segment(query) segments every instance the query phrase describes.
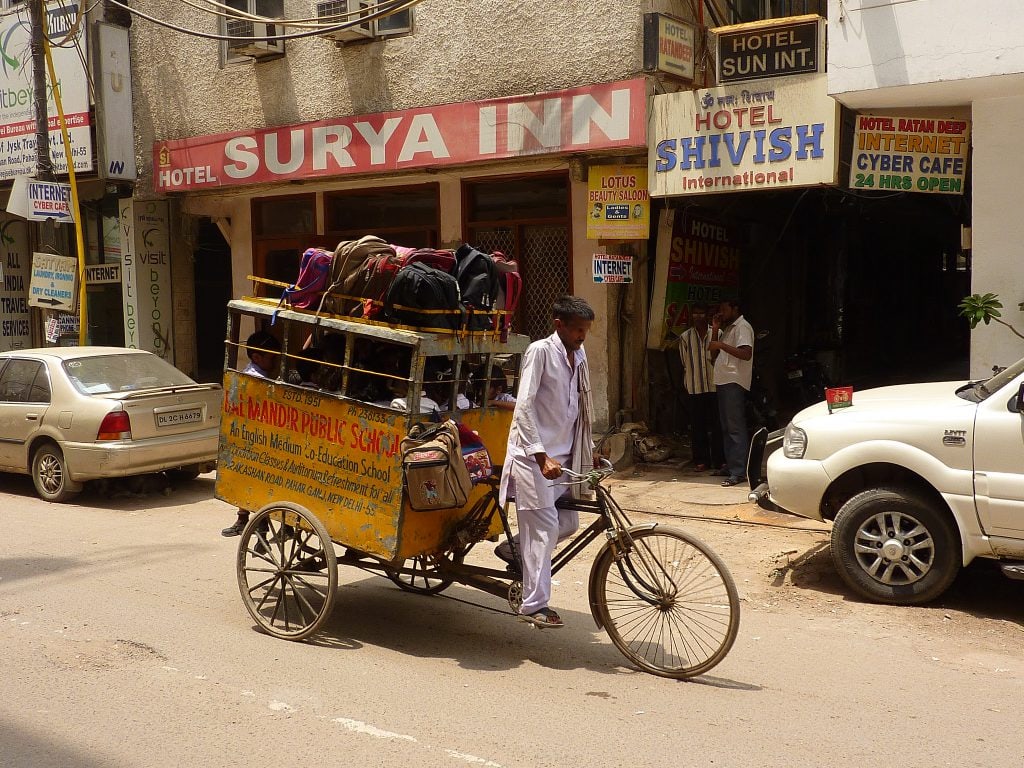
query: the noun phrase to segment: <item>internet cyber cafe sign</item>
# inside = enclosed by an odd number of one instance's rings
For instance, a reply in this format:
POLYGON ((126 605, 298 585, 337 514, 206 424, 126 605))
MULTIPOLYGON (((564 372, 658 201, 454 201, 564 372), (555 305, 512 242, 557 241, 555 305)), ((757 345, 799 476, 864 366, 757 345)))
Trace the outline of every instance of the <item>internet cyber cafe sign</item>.
POLYGON ((642 166, 590 166, 588 174, 587 223, 587 238, 593 240, 621 240, 648 239, 650 228, 650 206, 647 168, 642 166))
POLYGON ((839 104, 827 94, 827 74, 814 74, 654 96, 648 132, 653 146, 648 165, 651 196, 665 196, 782 189, 835 184, 838 170, 839 104))
POLYGON ((963 194, 970 143, 970 124, 967 120, 906 117, 862 114, 856 117, 850 175, 850 187, 860 189, 914 191, 928 193, 963 194))
POLYGON ((593 283, 604 284, 616 283, 621 284, 632 284, 632 273, 633 257, 628 255, 598 253, 593 255, 593 283))
POLYGON ((121 277, 125 339, 125 347, 148 350, 172 362, 173 336, 173 317, 169 238, 169 211, 167 201, 140 201, 122 198, 119 202, 119 210, 122 259, 121 277))

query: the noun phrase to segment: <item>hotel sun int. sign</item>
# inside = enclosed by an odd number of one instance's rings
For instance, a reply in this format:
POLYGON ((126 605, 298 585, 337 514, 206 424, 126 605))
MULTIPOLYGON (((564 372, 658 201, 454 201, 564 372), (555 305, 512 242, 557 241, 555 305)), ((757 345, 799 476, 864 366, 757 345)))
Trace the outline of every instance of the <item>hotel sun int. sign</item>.
POLYGON ((643 78, 538 94, 332 119, 272 128, 155 142, 153 152, 156 188, 163 193, 252 184, 454 165, 527 156, 646 146, 645 86, 643 78))

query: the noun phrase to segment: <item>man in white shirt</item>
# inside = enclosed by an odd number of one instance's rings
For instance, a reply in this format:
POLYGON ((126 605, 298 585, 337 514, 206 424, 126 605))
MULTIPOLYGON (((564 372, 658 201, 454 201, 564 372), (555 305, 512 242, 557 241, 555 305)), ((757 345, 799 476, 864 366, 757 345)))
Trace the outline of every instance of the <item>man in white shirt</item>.
POLYGON ((712 340, 709 345, 714 363, 714 374, 728 475, 722 482, 723 486, 734 486, 745 480, 747 452, 749 447, 745 414, 746 394, 751 387, 754 335, 751 325, 743 318, 738 302, 731 300, 722 302, 712 324, 712 340))
POLYGON ((687 400, 692 444, 692 457, 696 471, 704 471, 710 468, 717 469, 724 465, 720 421, 709 343, 712 339, 707 320, 707 311, 704 305, 697 304, 692 307, 690 315, 690 326, 680 335, 679 342, 680 359, 684 370, 684 386, 689 396, 687 400))
MULTIPOLYGON (((564 464, 576 471, 588 471, 593 465, 593 443, 590 429, 592 408, 586 355, 582 345, 595 317, 593 309, 582 298, 567 296, 556 301, 553 308, 555 334, 530 345, 525 354, 503 470, 500 500, 503 505, 510 494, 515 495, 519 534, 514 541, 521 557, 523 592, 520 619, 541 628, 562 626, 562 620, 548 605, 551 592, 551 559, 557 542, 571 536, 579 526, 578 514, 575 510, 556 509, 555 502, 566 490, 575 486, 551 484, 562 477, 564 464)), ((514 562, 511 545, 506 541, 495 552, 509 563, 514 562)))

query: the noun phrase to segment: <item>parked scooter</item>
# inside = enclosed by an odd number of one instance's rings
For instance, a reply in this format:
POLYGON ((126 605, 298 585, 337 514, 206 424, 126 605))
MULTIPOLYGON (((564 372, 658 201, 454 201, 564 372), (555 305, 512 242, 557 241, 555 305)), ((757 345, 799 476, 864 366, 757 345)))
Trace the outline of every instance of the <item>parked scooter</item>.
POLYGON ((761 330, 755 334, 755 352, 752 373, 751 387, 746 396, 747 414, 747 427, 751 434, 762 428, 766 429, 771 432, 779 428, 778 412, 770 393, 764 384, 760 371, 761 367, 759 363, 765 356, 763 352, 759 355, 757 350, 762 350, 764 341, 769 335, 769 330, 761 330))
POLYGON ((787 398, 795 408, 800 409, 821 401, 825 399, 825 389, 831 385, 824 368, 812 350, 806 349, 788 356, 785 363, 786 382, 785 386, 787 398))

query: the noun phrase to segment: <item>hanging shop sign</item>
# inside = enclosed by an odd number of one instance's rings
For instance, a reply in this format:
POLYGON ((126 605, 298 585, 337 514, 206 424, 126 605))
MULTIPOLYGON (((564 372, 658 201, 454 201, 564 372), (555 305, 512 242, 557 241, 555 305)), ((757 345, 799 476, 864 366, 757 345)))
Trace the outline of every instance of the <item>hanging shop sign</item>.
POLYGON ((606 284, 613 283, 627 284, 632 283, 632 267, 633 261, 632 256, 627 255, 598 253, 593 255, 593 282, 606 284))
POLYGON ((905 117, 883 115, 858 115, 856 119, 850 174, 850 187, 860 189, 912 191, 930 193, 963 194, 970 143, 970 124, 967 120, 905 117))
POLYGON ((172 363, 173 332, 168 205, 166 201, 139 201, 131 199, 119 200, 122 263, 121 276, 125 341, 126 347, 151 351, 172 363))
POLYGON ((32 347, 28 290, 31 262, 29 246, 28 223, 23 219, 0 212, 0 272, 2 279, 0 286, 0 311, 2 315, 0 322, 0 352, 32 347))
POLYGON ((658 13, 646 13, 644 17, 644 71, 679 78, 690 82, 694 79, 695 31, 692 25, 674 17, 658 13))
POLYGON ((723 300, 738 296, 739 273, 742 251, 731 228, 724 222, 708 214, 691 210, 664 210, 658 239, 652 307, 661 307, 664 311, 652 311, 648 333, 648 347, 663 349, 667 345, 675 343, 679 336, 689 325, 693 306, 698 303, 714 310, 723 300))
POLYGON ((78 262, 76 258, 36 252, 32 254, 30 285, 27 304, 34 306, 69 312, 74 310, 77 280, 78 262))
POLYGON ((723 84, 768 78, 820 72, 825 59, 825 20, 818 16, 791 17, 781 21, 756 22, 712 29, 717 41, 717 83, 723 84))
POLYGON ((153 149, 154 175, 157 191, 168 192, 443 166, 527 156, 646 146, 646 88, 644 78, 630 80, 533 95, 411 109, 395 112, 334 119, 266 129, 156 142, 153 149))
POLYGON ((590 166, 588 173, 587 239, 615 240, 648 239, 650 227, 650 206, 647 168, 640 166, 590 166))
MULTIPOLYGON (((36 127, 33 108, 34 96, 31 56, 31 32, 27 12, 0 16, 0 181, 33 174, 36 170, 36 127)), ((51 46, 52 59, 58 82, 57 87, 65 116, 76 171, 90 171, 93 167, 93 151, 90 129, 89 87, 82 61, 87 60, 85 24, 75 24, 79 14, 79 3, 59 1, 46 4, 47 35, 53 41, 68 39, 66 45, 51 46)), ((55 174, 66 174, 68 168, 53 85, 48 87, 47 100, 49 150, 55 174)))
POLYGON ((32 221, 45 221, 51 219, 58 223, 73 223, 76 218, 74 210, 70 184, 52 182, 38 181, 27 176, 18 176, 14 180, 7 206, 7 211, 32 221))
POLYGON ((651 196, 663 196, 792 188, 836 183, 838 164, 838 103, 826 94, 827 75, 816 74, 655 96, 648 130, 655 149, 648 159, 651 196))
POLYGON ((111 264, 105 264, 87 265, 85 268, 85 280, 87 284, 96 284, 121 283, 122 279, 121 272, 121 266, 118 262, 111 264))
POLYGON ((101 178, 124 181, 133 181, 137 179, 130 64, 129 30, 116 24, 95 23, 96 46, 95 65, 97 110, 96 108, 98 171, 101 178))

